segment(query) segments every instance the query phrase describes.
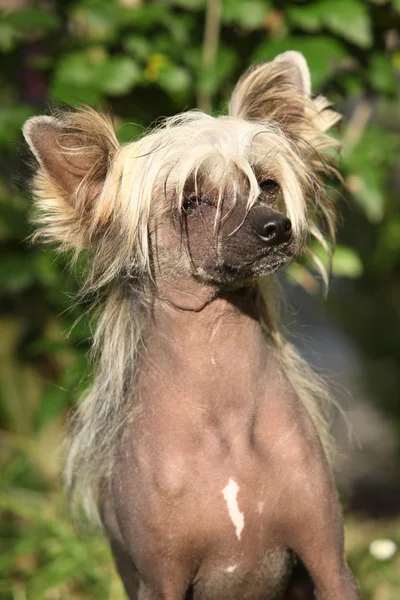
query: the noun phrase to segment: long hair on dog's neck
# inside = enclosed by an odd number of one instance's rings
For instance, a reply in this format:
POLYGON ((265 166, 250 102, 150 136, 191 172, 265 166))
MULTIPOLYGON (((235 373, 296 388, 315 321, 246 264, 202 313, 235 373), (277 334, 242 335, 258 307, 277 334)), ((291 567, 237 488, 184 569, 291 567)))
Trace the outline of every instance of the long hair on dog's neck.
MULTIPOLYGON (((339 119, 323 98, 311 100, 301 97, 305 109, 298 134, 289 136, 282 125, 272 120, 249 124, 235 115, 215 118, 194 110, 166 120, 162 125, 140 140, 120 147, 108 119, 87 108, 59 113, 52 117, 68 136, 62 150, 72 160, 93 157, 91 167, 74 193, 74 208, 67 202, 45 168, 40 168, 32 184, 39 208, 39 236, 48 241, 58 241, 62 248, 73 248, 76 255, 84 248, 91 247, 91 264, 82 293, 92 295, 113 286, 97 324, 93 350, 96 368, 93 385, 73 417, 71 442, 66 465, 66 479, 71 495, 82 503, 90 515, 95 516, 103 489, 108 485, 115 457, 116 443, 127 420, 133 418, 140 408, 135 389, 139 357, 145 346, 144 334, 149 317, 154 287, 151 240, 152 225, 169 214, 165 198, 173 196, 176 211, 182 211, 187 180, 196 176, 202 165, 218 164, 215 185, 222 191, 235 172, 240 171, 247 182, 247 210, 251 209, 260 194, 255 168, 269 170, 272 156, 281 184, 286 211, 297 234, 307 231, 321 243, 329 254, 334 243, 335 210, 325 194, 322 178, 333 171, 331 160, 323 152, 337 147, 337 142, 323 133, 339 119), (321 223, 325 226, 330 244, 325 239, 321 223), (105 183, 97 185, 103 174, 105 183)), ((332 404, 325 387, 280 333, 277 320, 262 279, 257 282, 260 311, 267 337, 293 387, 312 417, 326 450, 329 455, 328 423, 324 409, 332 404)), ((328 275, 317 258, 317 265, 325 281, 328 275)), ((186 268, 176 260, 174 275, 186 268)))

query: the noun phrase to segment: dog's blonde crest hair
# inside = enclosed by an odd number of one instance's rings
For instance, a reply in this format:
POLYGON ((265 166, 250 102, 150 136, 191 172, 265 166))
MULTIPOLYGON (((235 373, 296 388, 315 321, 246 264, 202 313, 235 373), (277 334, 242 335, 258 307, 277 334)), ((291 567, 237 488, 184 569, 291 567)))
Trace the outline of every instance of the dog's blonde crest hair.
MULTIPOLYGON (((110 118, 86 107, 69 111, 56 111, 53 116, 30 119, 23 131, 39 163, 32 185, 38 211, 35 219, 39 228, 36 237, 59 244, 62 249, 72 249, 75 257, 84 249, 90 249, 91 258, 82 294, 95 294, 104 289, 111 291, 98 321, 93 348, 96 370, 93 384, 73 418, 71 442, 66 465, 66 479, 71 495, 84 505, 89 515, 95 516, 103 491, 108 484, 115 457, 116 442, 127 420, 132 419, 140 408, 135 396, 135 384, 139 358, 144 346, 143 338, 150 311, 149 298, 154 290, 152 249, 150 241, 155 223, 175 210, 180 213, 185 197, 187 180, 192 179, 196 188, 204 170, 213 188, 219 190, 217 217, 225 188, 238 197, 244 190, 235 182, 244 180, 247 197, 247 211, 256 203, 260 192, 256 171, 277 179, 281 186, 287 213, 300 239, 308 232, 330 253, 334 244, 335 210, 324 190, 323 177, 335 173, 331 153, 338 143, 324 133, 340 118, 323 98, 310 99, 307 72, 302 60, 286 54, 271 63, 254 67, 239 80, 232 97, 229 115, 215 118, 198 111, 190 111, 168 119, 140 139, 121 147, 117 140, 110 118), (292 74, 294 63, 296 85, 284 73, 292 74)), ((260 308, 267 336, 296 392, 309 411, 328 454, 330 443, 327 418, 323 408, 332 404, 324 386, 281 335, 264 280, 258 284, 260 308)), ((329 276, 323 265, 318 264, 326 284, 329 276)))

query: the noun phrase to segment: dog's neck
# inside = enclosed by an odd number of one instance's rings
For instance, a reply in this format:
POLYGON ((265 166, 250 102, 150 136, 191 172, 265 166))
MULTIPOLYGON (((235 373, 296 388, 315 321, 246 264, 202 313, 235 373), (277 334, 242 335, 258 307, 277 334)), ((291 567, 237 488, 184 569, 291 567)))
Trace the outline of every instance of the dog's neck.
MULTIPOLYGON (((260 378, 264 379, 266 366, 269 362, 270 352, 261 323, 256 287, 249 287, 231 291, 219 290, 193 282, 183 281, 163 286, 153 303, 151 320, 145 338, 146 352, 141 371, 151 380, 150 387, 156 384, 155 379, 161 376, 165 385, 170 385, 176 388, 178 379, 185 384, 189 393, 193 386, 193 397, 198 396, 200 390, 204 400, 207 395, 211 401, 215 401, 215 394, 220 394, 220 401, 235 394, 244 405, 251 389, 260 384, 260 378)), ((259 395, 254 390, 253 397, 259 395)), ((189 394, 184 396, 188 402, 189 394)))
POLYGON ((214 301, 221 293, 220 289, 216 285, 202 283, 191 277, 170 281, 162 281, 158 282, 155 294, 155 306, 158 306, 157 300, 174 309, 177 311, 191 313, 202 313, 206 307, 214 301))
POLYGON ((206 337, 210 335, 215 336, 215 326, 227 322, 230 330, 246 328, 259 330, 261 326, 261 318, 258 301, 258 291, 254 284, 241 287, 220 287, 215 285, 202 283, 192 278, 184 278, 171 282, 164 282, 159 286, 153 301, 153 324, 165 332, 170 329, 175 329, 174 333, 179 337, 179 330, 201 330, 206 337))

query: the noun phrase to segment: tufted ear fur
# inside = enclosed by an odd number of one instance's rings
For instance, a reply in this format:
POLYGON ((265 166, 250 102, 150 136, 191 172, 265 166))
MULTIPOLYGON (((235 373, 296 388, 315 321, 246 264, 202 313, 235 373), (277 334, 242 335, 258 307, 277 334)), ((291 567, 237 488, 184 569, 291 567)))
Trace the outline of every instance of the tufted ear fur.
POLYGON ((332 124, 329 118, 326 123, 318 121, 317 112, 326 108, 327 103, 316 102, 311 100, 311 83, 310 74, 306 60, 301 53, 294 51, 289 51, 279 55, 271 62, 260 63, 249 68, 240 78, 233 92, 229 107, 230 115, 256 122, 262 122, 266 120, 276 120, 287 134, 298 135, 307 121, 315 126, 321 131, 327 130, 332 124))
POLYGON ((75 110, 56 111, 53 116, 34 117, 28 120, 23 127, 24 136, 38 163, 38 167, 32 184, 39 215, 37 220, 42 226, 39 233, 44 240, 59 242, 63 247, 77 250, 89 246, 93 233, 93 221, 90 217, 96 207, 111 163, 119 146, 111 121, 108 117, 88 107, 75 110))

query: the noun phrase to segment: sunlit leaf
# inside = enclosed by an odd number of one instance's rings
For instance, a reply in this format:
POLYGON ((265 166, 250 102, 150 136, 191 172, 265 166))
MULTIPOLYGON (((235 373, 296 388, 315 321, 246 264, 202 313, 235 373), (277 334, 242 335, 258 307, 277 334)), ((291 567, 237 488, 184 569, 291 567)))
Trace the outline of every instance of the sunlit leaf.
POLYGON ((400 13, 400 0, 392 0, 392 3, 398 13, 400 13))
POLYGON ((372 39, 371 24, 367 6, 359 0, 329 0, 329 2, 321 2, 321 18, 326 27, 339 36, 363 48, 371 47, 372 39))
POLYGON ((167 64, 160 71, 158 79, 159 85, 172 95, 179 94, 186 92, 189 88, 192 82, 190 75, 186 69, 177 65, 167 64))
POLYGON ((14 44, 16 40, 16 33, 15 28, 8 23, 0 21, 0 50, 3 52, 9 52, 14 48, 14 44))
POLYGON ((320 3, 315 4, 293 5, 287 7, 286 13, 291 23, 295 26, 306 31, 314 32, 319 30, 323 27, 320 9, 320 3))
POLYGON ((102 65, 95 69, 94 80, 105 93, 112 95, 122 95, 128 93, 132 88, 141 78, 141 71, 133 60, 128 57, 112 57, 106 60, 102 65))
POLYGON ((385 206, 385 199, 383 189, 383 184, 381 174, 374 170, 369 170, 366 168, 360 176, 360 185, 354 192, 353 196, 356 201, 364 211, 368 219, 373 223, 378 223, 383 219, 385 206))
POLYGON ((360 257, 356 251, 348 246, 338 245, 335 250, 333 257, 332 270, 333 275, 338 277, 357 278, 361 276, 363 272, 363 265, 360 257))
POLYGON ((128 52, 137 58, 142 60, 146 60, 152 52, 152 43, 144 37, 137 35, 130 35, 124 39, 124 46, 128 52))
POLYGON ((81 3, 76 5, 72 11, 71 18, 74 28, 78 36, 82 38, 98 41, 111 41, 117 34, 119 22, 118 16, 118 8, 113 2, 93 2, 91 3, 81 3))
POLYGON ((91 56, 83 52, 76 52, 63 56, 58 63, 54 76, 52 85, 51 94, 54 100, 61 101, 74 104, 78 102, 84 101, 90 104, 96 104, 101 97, 101 90, 99 84, 96 80, 96 64, 91 56))
POLYGON ((238 2, 235 0, 226 0, 222 5, 222 20, 226 23, 235 23, 245 29, 256 29, 261 27, 264 25, 266 17, 270 9, 270 3, 266 0, 242 0, 238 2))

